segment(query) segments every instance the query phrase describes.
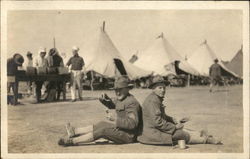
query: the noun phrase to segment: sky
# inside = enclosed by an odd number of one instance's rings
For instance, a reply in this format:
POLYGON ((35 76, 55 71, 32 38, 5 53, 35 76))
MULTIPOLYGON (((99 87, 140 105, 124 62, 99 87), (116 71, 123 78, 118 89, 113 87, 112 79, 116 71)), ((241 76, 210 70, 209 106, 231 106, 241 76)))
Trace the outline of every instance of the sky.
POLYGON ((42 46, 48 50, 53 47, 53 36, 56 40, 56 46, 61 52, 65 52, 69 56, 71 56, 71 50, 73 45, 80 46, 80 55, 84 57, 91 50, 95 47, 94 43, 96 42, 100 28, 105 19, 106 25, 105 29, 115 45, 125 59, 129 59, 133 54, 137 52, 141 53, 148 48, 163 31, 165 37, 170 42, 180 55, 189 57, 199 46, 205 39, 217 55, 221 60, 231 60, 243 43, 242 38, 242 12, 239 10, 224 10, 219 10, 52 10, 48 11, 44 10, 26 11, 9 11, 7 18, 7 40, 8 58, 17 52, 24 55, 29 51, 37 55, 38 48, 42 46))

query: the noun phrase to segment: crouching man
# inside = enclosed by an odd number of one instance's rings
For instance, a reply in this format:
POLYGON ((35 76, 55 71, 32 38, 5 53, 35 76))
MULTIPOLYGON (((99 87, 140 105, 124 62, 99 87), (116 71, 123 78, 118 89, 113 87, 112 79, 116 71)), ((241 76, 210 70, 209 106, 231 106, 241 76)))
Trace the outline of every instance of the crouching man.
POLYGON ((129 89, 132 88, 127 77, 121 76, 116 79, 114 85, 115 94, 117 99, 114 100, 114 101, 105 94, 99 99, 101 103, 103 103, 107 108, 116 110, 116 118, 110 117, 109 119, 114 122, 107 121, 103 121, 96 124, 85 127, 81 127, 77 128, 73 127, 69 124, 66 124, 66 128, 68 136, 59 139, 58 144, 64 146, 72 146, 87 143, 93 142, 98 139, 102 138, 115 142, 113 143, 122 144, 132 143, 136 141, 137 137, 141 132, 142 126, 142 116, 141 107, 139 103, 134 96, 129 93, 129 89))
POLYGON ((167 145, 171 145, 175 144, 179 140, 185 140, 187 144, 218 144, 221 142, 210 135, 208 135, 207 131, 202 130, 202 131, 188 131, 183 128, 185 126, 181 123, 186 121, 181 119, 181 122, 178 122, 173 118, 169 116, 165 113, 165 107, 163 104, 164 97, 166 92, 166 84, 164 80, 161 76, 155 76, 152 81, 150 88, 152 89, 152 93, 148 96, 146 98, 143 104, 143 110, 142 108, 143 116, 143 126, 142 135, 139 136, 138 139, 139 142, 144 144, 167 145))

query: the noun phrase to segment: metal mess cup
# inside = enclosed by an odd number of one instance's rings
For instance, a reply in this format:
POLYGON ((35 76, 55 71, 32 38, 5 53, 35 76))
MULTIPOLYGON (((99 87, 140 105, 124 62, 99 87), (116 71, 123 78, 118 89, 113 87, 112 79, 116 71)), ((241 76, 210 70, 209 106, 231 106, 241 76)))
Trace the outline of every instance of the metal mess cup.
POLYGON ((186 149, 186 145, 185 140, 178 140, 178 144, 180 149, 186 149))

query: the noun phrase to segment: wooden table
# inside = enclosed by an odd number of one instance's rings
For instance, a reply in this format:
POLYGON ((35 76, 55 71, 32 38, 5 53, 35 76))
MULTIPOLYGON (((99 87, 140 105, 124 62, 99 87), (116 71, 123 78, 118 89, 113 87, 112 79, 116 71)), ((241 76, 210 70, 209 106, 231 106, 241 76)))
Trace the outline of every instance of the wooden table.
POLYGON ((22 81, 28 81, 32 82, 43 81, 50 81, 59 82, 63 82, 63 89, 62 87, 63 93, 63 99, 66 100, 66 83, 71 81, 70 80, 71 76, 70 73, 66 74, 58 75, 60 74, 52 74, 36 75, 27 75, 24 73, 18 73, 16 76, 16 80, 17 82, 22 81))

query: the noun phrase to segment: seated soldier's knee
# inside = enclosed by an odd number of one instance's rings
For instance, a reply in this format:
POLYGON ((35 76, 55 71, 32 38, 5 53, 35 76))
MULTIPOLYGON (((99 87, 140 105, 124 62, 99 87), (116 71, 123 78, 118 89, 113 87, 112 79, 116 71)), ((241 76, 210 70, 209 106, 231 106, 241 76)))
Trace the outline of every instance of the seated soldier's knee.
POLYGON ((190 139, 190 134, 189 133, 179 129, 180 130, 176 130, 172 137, 173 141, 183 140, 187 141, 185 142, 188 143, 190 139))

